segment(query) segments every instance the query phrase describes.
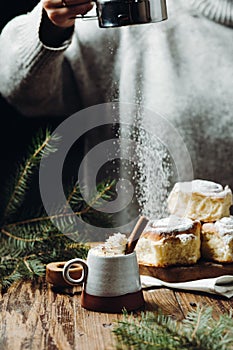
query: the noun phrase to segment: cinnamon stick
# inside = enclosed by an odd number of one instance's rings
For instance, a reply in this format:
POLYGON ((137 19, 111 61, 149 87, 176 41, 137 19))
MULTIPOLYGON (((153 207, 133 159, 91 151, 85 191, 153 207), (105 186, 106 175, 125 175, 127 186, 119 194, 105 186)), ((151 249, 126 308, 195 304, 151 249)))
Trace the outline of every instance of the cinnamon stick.
POLYGON ((145 216, 141 216, 135 226, 130 236, 129 237, 126 249, 126 254, 129 254, 133 252, 139 239, 149 220, 145 216))

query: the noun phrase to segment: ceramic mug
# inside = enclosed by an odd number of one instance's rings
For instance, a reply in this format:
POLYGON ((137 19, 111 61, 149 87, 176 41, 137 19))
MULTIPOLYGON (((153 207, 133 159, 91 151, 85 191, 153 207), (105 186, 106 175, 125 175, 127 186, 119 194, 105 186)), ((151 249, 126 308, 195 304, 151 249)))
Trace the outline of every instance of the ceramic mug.
POLYGON ((91 248, 88 254, 87 261, 78 258, 70 260, 64 265, 63 272, 63 277, 67 283, 75 285, 84 283, 81 298, 81 306, 92 311, 111 312, 117 313, 122 311, 124 309, 131 311, 142 308, 144 305, 144 300, 142 291, 138 264, 135 252, 126 255, 104 256, 95 254, 95 248, 91 248), (78 280, 74 279, 70 276, 69 271, 72 265, 79 263, 83 268, 82 275, 78 280))

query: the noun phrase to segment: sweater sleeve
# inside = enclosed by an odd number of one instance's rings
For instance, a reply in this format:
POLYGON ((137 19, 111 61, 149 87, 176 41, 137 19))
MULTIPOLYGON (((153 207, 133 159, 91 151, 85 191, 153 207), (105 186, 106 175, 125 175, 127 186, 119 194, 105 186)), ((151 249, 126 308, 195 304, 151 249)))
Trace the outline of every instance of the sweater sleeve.
POLYGON ((19 16, 9 22, 3 30, 0 37, 0 92, 8 101, 11 104, 23 114, 29 116, 35 116, 52 115, 57 116, 68 115, 79 108, 78 96, 71 69, 68 62, 65 57, 64 53, 71 41, 72 34, 70 34, 68 40, 63 41, 61 44, 54 47, 49 47, 47 43, 43 43, 40 38, 40 32, 43 12, 41 2, 31 12, 25 15, 19 16))

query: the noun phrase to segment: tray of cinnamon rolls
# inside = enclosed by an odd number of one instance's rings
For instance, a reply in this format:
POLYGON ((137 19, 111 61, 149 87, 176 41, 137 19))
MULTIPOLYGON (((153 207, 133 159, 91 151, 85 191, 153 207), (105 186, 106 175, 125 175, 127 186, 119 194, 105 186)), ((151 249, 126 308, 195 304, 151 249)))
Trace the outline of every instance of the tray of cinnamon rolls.
POLYGON ((168 282, 181 282, 199 279, 215 277, 233 274, 233 216, 230 216, 230 208, 232 204, 232 192, 230 188, 210 181, 197 179, 189 182, 180 182, 176 183, 168 197, 168 206, 169 216, 156 220, 150 220, 139 240, 136 247, 137 258, 139 263, 140 273, 146 275, 150 275, 168 282))

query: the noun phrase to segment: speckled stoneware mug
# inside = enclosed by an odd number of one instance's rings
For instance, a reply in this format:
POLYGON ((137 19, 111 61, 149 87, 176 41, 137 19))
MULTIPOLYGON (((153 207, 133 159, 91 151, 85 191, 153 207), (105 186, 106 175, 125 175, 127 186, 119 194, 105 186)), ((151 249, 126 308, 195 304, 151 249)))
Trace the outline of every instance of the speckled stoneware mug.
POLYGON ((131 311, 144 307, 144 300, 142 291, 138 264, 135 252, 126 255, 104 256, 95 254, 95 247, 88 252, 87 262, 78 258, 70 260, 64 265, 63 272, 63 277, 67 283, 74 285, 81 284, 83 283, 83 287, 81 299, 81 305, 85 308, 94 311, 109 312, 116 313, 120 312, 124 309, 131 311), (69 270, 73 264, 79 263, 83 268, 82 276, 76 280, 70 277, 69 270))

